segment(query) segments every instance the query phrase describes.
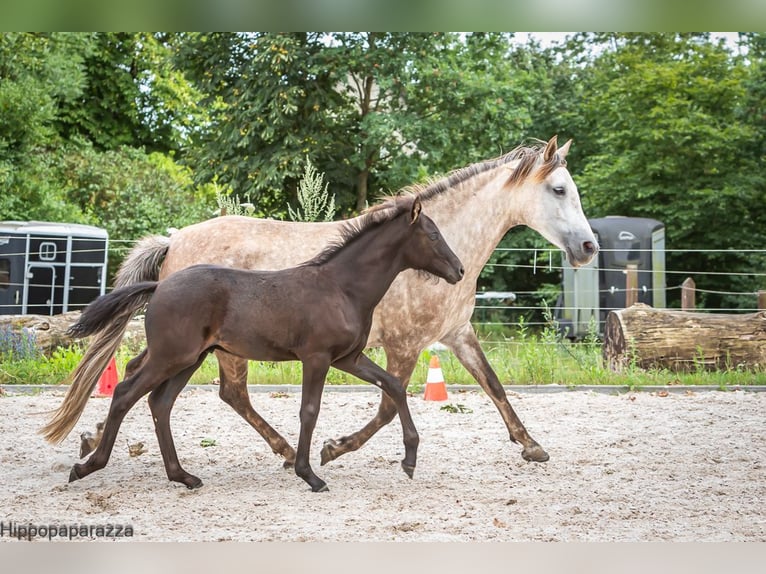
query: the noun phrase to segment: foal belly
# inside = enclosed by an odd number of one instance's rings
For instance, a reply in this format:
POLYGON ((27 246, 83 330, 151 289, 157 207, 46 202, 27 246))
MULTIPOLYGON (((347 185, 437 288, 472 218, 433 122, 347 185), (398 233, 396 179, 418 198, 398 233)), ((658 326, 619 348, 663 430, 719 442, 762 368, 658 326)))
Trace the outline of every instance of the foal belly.
POLYGON ((215 345, 232 354, 249 360, 266 361, 287 361, 298 360, 297 355, 289 348, 275 342, 275 341, 259 336, 246 336, 235 340, 231 340, 226 337, 215 345))

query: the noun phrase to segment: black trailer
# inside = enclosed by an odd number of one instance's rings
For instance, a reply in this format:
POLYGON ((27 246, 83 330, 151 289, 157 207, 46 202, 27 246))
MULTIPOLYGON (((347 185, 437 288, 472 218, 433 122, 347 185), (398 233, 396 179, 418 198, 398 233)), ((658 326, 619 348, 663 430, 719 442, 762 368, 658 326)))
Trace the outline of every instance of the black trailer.
POLYGON ((636 269, 638 281, 637 301, 658 308, 664 308, 666 304, 665 247, 665 227, 662 222, 647 218, 610 216, 603 218, 590 219, 589 223, 600 244, 600 252, 589 265, 574 269, 563 259, 563 292, 555 311, 555 317, 563 331, 572 338, 578 338, 587 334, 594 323, 601 334, 607 314, 612 310, 625 308, 628 269, 632 267, 636 269))
POLYGON ((105 229, 87 225, 62 223, 5 221, 0 223, 0 314, 31 314, 52 315, 74 310, 80 310, 105 291, 107 279, 107 257, 108 235, 105 229))

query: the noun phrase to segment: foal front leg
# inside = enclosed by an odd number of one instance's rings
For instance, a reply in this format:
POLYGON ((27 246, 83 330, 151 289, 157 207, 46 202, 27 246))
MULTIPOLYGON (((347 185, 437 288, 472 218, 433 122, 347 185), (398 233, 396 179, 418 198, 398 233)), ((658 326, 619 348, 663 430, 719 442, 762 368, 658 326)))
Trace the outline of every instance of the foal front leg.
POLYGON ((337 362, 333 366, 349 373, 382 389, 395 405, 401 422, 405 449, 405 456, 401 463, 402 468, 411 479, 415 470, 419 437, 409 410, 404 387, 398 379, 383 369, 363 354, 361 354, 355 359, 347 359, 337 362))
POLYGON ((313 472, 309 462, 311 440, 320 408, 323 389, 330 362, 329 358, 324 356, 317 356, 303 361, 302 394, 300 412, 300 431, 295 460, 295 473, 308 483, 314 492, 320 492, 328 490, 326 483, 313 472))
MULTIPOLYGON (((380 405, 376 414, 362 429, 351 434, 335 439, 327 439, 324 443, 321 453, 321 464, 323 465, 345 454, 359 449, 383 427, 391 422, 397 413, 397 406, 387 393, 382 393, 380 405)), ((413 371, 416 365, 420 352, 419 350, 392 348, 386 347, 387 366, 385 371, 398 379, 401 387, 406 390, 413 371)))

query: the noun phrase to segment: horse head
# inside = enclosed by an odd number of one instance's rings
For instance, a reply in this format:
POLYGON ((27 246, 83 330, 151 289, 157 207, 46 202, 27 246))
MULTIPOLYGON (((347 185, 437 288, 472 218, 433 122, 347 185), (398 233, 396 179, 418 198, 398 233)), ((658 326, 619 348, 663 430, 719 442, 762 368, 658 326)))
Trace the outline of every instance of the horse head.
POLYGON ((564 251, 570 264, 576 267, 586 264, 598 253, 599 245, 583 212, 577 187, 566 167, 565 159, 571 144, 571 139, 559 148, 557 144, 557 137, 553 136, 547 143, 545 148, 524 166, 524 157, 517 165, 509 181, 515 187, 514 191, 518 200, 524 203, 524 221, 521 222, 535 230, 552 243, 564 251))

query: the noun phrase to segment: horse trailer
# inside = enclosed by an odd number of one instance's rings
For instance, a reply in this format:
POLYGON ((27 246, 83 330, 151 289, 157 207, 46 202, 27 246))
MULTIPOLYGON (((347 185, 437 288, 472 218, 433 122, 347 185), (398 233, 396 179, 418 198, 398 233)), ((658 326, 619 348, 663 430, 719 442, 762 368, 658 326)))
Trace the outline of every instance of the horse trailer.
POLYGON ((603 333, 603 327, 609 311, 625 308, 628 285, 628 270, 634 266, 637 277, 637 302, 648 304, 656 308, 664 308, 666 304, 665 251, 665 228, 663 223, 654 219, 616 216, 610 216, 604 218, 590 219, 589 223, 600 244, 599 254, 587 265, 574 269, 563 257, 563 292, 559 298, 554 316, 564 334, 570 338, 582 338, 596 325, 599 334, 603 333))
POLYGON ((89 225, 58 223, 5 221, 0 223, 0 314, 29 314, 52 315, 74 310, 80 310, 97 297, 105 293, 107 278, 107 258, 108 236, 106 230, 89 225))

